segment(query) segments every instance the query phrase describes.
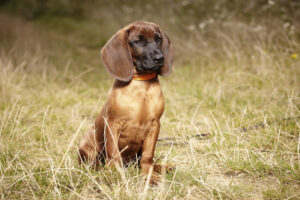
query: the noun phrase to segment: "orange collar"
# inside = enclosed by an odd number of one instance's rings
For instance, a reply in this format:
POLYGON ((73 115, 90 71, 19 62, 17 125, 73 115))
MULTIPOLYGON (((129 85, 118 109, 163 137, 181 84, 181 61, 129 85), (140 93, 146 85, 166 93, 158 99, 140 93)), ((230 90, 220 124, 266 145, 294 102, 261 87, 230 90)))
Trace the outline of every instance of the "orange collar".
POLYGON ((138 81, 150 80, 156 77, 158 75, 156 74, 158 73, 154 72, 150 74, 134 74, 132 80, 140 80, 138 81))

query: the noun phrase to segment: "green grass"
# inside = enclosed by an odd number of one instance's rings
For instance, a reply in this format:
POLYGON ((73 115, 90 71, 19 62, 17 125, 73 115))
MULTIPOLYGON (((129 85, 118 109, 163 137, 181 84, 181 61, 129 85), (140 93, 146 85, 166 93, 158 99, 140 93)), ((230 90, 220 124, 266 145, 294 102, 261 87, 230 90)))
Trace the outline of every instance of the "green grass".
POLYGON ((120 27, 115 19, 110 22, 97 18, 93 20, 43 16, 37 20, 29 22, 14 16, 1 13, 0 23, 7 28, 0 31, 1 46, 0 53, 0 198, 5 199, 85 199, 91 198, 118 199, 299 199, 300 193, 300 110, 300 58, 294 58, 292 54, 300 54, 300 42, 297 33, 299 25, 293 24, 295 31, 283 27, 284 22, 276 18, 246 20, 233 18, 208 24, 205 30, 185 30, 177 33, 175 26, 168 26, 166 21, 162 22, 176 47, 174 70, 170 77, 160 79, 166 103, 166 109, 161 121, 161 130, 160 137, 177 137, 179 142, 189 142, 184 146, 160 146, 156 148, 156 160, 176 165, 176 170, 164 176, 162 184, 156 187, 146 187, 142 176, 138 168, 134 166, 124 169, 112 169, 105 167, 98 171, 85 167, 77 166, 76 147, 84 132, 89 129, 102 106, 112 82, 111 78, 100 62, 99 51, 104 42, 120 27), (186 137, 200 133, 210 133, 201 140, 186 137), (259 124, 264 125, 242 131, 243 127, 254 127, 259 124), (181 37, 187 33, 190 37, 181 37))

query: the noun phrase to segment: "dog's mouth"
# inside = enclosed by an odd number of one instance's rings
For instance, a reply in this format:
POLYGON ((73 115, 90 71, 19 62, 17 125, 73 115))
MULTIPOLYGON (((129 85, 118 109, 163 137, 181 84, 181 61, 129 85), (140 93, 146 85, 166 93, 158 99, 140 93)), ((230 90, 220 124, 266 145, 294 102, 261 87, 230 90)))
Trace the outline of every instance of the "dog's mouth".
POLYGON ((156 66, 146 67, 142 67, 142 70, 141 71, 137 70, 138 71, 142 73, 149 73, 156 72, 160 72, 160 71, 163 66, 164 65, 154 65, 156 66))
POLYGON ((135 63, 134 61, 134 65, 136 66, 136 70, 141 73, 150 72, 159 72, 160 70, 164 65, 163 63, 158 63, 160 64, 154 63, 152 63, 148 64, 150 63, 143 61, 145 62, 142 62, 138 60, 137 59, 135 63))
POLYGON ((149 69, 152 71, 155 71, 160 70, 163 66, 163 64, 158 64, 160 65, 156 65, 149 69))
POLYGON ((142 68, 145 70, 155 71, 161 69, 159 68, 163 67, 163 63, 157 63, 150 61, 146 62, 148 61, 144 61, 142 64, 142 68))

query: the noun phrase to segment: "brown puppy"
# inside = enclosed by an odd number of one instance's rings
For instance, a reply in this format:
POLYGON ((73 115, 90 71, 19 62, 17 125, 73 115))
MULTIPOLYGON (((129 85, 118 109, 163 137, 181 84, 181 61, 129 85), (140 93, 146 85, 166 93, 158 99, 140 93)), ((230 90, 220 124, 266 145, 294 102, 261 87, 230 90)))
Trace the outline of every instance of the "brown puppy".
MULTIPOLYGON (((108 98, 100 114, 91 130, 85 134, 84 138, 79 145, 79 162, 85 161, 90 162, 96 165, 105 163, 113 166, 118 165, 126 165, 137 159, 143 172, 147 175, 152 166, 155 172, 161 172, 161 165, 153 165, 153 160, 156 143, 159 134, 160 126, 160 118, 164 110, 164 101, 162 91, 158 79, 158 75, 166 76, 170 74, 172 69, 173 55, 173 47, 168 37, 160 29, 157 25, 147 22, 139 21, 131 24, 120 30, 106 43, 101 52, 102 60, 110 74, 116 79, 109 93, 108 98)), ((151 182, 155 183, 158 177, 151 173, 151 182)))

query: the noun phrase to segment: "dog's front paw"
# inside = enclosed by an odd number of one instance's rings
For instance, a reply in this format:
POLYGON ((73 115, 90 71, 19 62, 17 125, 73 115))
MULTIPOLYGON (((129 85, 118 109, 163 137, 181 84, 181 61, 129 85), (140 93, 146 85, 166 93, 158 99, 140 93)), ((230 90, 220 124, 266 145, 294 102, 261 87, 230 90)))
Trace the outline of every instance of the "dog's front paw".
POLYGON ((147 183, 151 186, 157 186, 160 182, 161 184, 161 177, 153 172, 150 176, 149 173, 145 178, 146 185, 147 183))
POLYGON ((155 163, 154 168, 153 170, 157 173, 161 174, 165 172, 168 173, 175 170, 176 168, 176 166, 175 165, 167 164, 164 165, 156 164, 155 163))

